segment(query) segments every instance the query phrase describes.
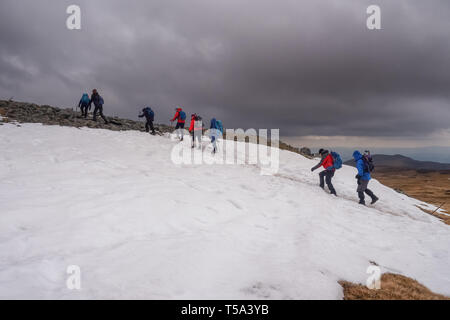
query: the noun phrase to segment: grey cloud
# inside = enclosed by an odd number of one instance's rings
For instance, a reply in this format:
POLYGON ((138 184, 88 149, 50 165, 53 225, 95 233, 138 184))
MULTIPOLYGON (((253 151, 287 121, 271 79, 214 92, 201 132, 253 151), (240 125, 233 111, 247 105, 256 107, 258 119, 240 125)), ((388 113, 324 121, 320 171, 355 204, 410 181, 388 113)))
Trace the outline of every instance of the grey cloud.
POLYGON ((382 31, 368 31, 365 27, 365 9, 373 1, 296 1, 290 0, 216 1, 136 1, 79 1, 82 11, 82 31, 65 30, 65 8, 72 2, 43 0, 27 1, 2 0, 0 4, 0 95, 6 97, 14 96, 20 99, 60 105, 74 105, 82 91, 98 87, 107 102, 106 113, 134 118, 144 103, 155 106, 158 121, 166 123, 176 105, 183 105, 188 112, 197 112, 207 118, 215 116, 222 119, 227 127, 248 127, 281 128, 282 135, 419 136, 449 128, 450 118, 449 95, 450 73, 450 4, 446 1, 377 1, 382 10, 382 31))

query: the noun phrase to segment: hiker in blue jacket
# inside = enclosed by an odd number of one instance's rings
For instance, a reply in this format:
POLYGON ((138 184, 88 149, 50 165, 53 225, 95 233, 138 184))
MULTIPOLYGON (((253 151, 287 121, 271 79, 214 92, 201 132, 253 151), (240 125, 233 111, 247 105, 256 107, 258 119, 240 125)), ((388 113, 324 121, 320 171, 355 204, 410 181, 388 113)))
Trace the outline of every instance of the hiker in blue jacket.
POLYGON ((219 121, 214 118, 212 118, 210 124, 210 134, 211 142, 213 146, 213 153, 214 155, 217 151, 217 142, 218 138, 223 136, 223 132, 222 131, 223 129, 220 121, 219 121))
POLYGON ((88 106, 90 111, 92 103, 94 103, 95 108, 94 109, 93 120, 96 121, 97 115, 98 112, 105 122, 105 124, 108 124, 108 120, 106 118, 103 113, 103 106, 104 102, 103 98, 99 95, 96 89, 93 89, 91 97, 91 99, 88 106))
POLYGON ((360 199, 359 204, 365 205, 365 199, 364 192, 372 198, 371 204, 373 204, 379 200, 379 198, 375 196, 373 192, 367 188, 369 182, 371 178, 370 172, 368 166, 365 162, 363 156, 360 152, 356 150, 353 154, 353 157, 356 163, 356 167, 358 171, 356 177, 358 184, 357 191, 359 199, 360 199))
POLYGON ((138 115, 139 118, 145 117, 146 118, 146 122, 145 126, 147 134, 150 130, 150 129, 152 130, 151 134, 154 135, 155 135, 155 130, 153 125, 154 117, 154 111, 149 107, 145 107, 147 108, 142 109, 142 114, 138 115))
POLYGON ((79 102, 78 107, 79 107, 81 111, 81 115, 85 118, 87 117, 89 103, 90 101, 89 95, 87 93, 83 93, 82 97, 79 102))

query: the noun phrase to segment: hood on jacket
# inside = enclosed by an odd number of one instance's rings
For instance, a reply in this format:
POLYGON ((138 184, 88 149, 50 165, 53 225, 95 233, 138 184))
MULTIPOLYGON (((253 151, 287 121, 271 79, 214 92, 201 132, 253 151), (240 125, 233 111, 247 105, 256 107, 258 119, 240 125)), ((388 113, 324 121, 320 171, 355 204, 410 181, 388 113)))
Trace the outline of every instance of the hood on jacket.
POLYGON ((323 158, 324 158, 328 156, 329 155, 329 151, 328 150, 320 149, 323 151, 319 152, 322 159, 323 158))
POLYGON ((355 161, 357 161, 361 159, 362 158, 362 154, 358 151, 356 149, 353 153, 353 157, 355 161))
POLYGON ((176 109, 177 113, 178 112, 182 111, 182 108, 178 107, 176 109))

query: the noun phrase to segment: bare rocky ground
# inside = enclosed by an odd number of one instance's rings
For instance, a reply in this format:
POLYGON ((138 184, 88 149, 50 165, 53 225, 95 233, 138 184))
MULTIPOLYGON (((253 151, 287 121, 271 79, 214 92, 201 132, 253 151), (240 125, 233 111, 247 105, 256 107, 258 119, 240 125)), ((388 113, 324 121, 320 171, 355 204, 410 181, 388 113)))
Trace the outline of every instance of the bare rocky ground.
MULTIPOLYGON (((63 126, 97 128, 118 131, 132 130, 145 131, 145 123, 116 117, 107 117, 109 123, 105 124, 103 120, 99 116, 96 122, 92 120, 92 114, 89 114, 87 118, 82 117, 80 111, 74 111, 71 109, 66 109, 54 107, 47 105, 39 105, 31 103, 0 100, 0 115, 2 118, 0 122, 9 122, 14 121, 20 123, 41 123, 45 125, 58 125, 63 126)), ((166 125, 160 125, 156 124, 155 129, 161 133, 172 132, 174 129, 166 125)))

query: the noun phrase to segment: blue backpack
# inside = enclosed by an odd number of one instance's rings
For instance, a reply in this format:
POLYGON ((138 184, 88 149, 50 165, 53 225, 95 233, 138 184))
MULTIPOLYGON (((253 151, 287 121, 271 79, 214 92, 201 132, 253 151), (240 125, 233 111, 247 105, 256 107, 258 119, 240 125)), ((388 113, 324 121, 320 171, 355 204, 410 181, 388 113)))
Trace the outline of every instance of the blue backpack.
POLYGON ((179 114, 179 118, 182 120, 186 120, 186 113, 184 111, 180 111, 179 114))
POLYGON ((85 92, 82 96, 81 101, 83 105, 89 104, 90 100, 89 95, 86 93, 85 92))
POLYGON ((342 161, 341 157, 338 153, 334 152, 331 152, 331 153, 333 160, 333 167, 336 169, 340 169, 342 166, 342 161))
POLYGON ((221 120, 216 120, 216 129, 218 129, 223 135, 223 126, 221 120))
POLYGON ((104 105, 104 100, 100 95, 99 99, 99 103, 100 105, 104 105))

